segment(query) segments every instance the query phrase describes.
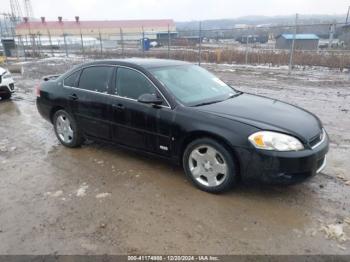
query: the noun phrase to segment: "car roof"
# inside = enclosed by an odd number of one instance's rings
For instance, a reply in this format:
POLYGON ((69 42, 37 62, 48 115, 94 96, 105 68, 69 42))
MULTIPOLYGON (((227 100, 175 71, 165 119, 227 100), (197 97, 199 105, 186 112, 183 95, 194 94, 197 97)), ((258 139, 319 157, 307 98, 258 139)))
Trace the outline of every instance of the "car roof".
POLYGON ((157 68, 172 66, 190 65, 190 63, 182 61, 176 60, 159 59, 151 58, 127 58, 123 59, 118 59, 102 60, 98 60, 84 64, 82 65, 92 65, 103 64, 122 65, 126 65, 136 67, 134 66, 142 67, 146 69, 157 68))

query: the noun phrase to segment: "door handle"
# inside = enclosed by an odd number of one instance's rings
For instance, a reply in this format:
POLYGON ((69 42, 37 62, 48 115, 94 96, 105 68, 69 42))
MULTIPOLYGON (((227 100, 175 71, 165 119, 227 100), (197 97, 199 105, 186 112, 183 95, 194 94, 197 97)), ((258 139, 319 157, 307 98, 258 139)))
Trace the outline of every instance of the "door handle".
POLYGON ((74 93, 68 97, 70 98, 70 99, 74 101, 78 100, 79 99, 78 96, 74 93))
POLYGON ((117 110, 124 110, 124 108, 125 108, 123 104, 113 104, 112 107, 117 110))

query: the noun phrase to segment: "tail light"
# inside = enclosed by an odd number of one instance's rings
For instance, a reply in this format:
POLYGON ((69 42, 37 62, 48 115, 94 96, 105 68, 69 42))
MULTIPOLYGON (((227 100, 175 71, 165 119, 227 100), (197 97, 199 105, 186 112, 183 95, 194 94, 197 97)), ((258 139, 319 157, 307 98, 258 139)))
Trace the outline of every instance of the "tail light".
POLYGON ((35 88, 35 93, 36 97, 40 97, 40 84, 38 84, 35 88))

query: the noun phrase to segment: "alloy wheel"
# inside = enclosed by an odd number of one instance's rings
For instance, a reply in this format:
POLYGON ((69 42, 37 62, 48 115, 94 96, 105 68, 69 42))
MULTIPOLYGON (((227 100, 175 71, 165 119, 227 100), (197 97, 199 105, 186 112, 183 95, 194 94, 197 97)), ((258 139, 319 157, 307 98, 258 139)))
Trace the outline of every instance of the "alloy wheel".
POLYGON ((56 124, 56 130, 59 137, 63 142, 68 144, 72 142, 74 136, 74 132, 71 126, 71 124, 69 118, 65 115, 61 114, 57 117, 56 124))
POLYGON ((215 187, 221 185, 225 180, 228 174, 228 166, 224 158, 220 152, 211 146, 207 145, 200 145, 193 149, 189 157, 189 168, 192 175, 199 183, 205 186, 210 187, 215 187))

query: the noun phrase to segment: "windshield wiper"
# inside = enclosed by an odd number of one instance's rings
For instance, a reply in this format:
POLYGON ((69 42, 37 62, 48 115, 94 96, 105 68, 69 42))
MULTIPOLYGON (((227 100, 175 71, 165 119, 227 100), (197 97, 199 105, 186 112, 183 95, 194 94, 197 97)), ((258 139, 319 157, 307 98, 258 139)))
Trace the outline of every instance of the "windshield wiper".
POLYGON ((217 103, 233 98, 238 96, 242 94, 244 92, 238 92, 238 90, 235 94, 231 94, 227 99, 221 100, 216 100, 200 103, 192 106, 195 107, 202 106, 212 104, 217 103))
POLYGON ((195 107, 201 106, 208 105, 221 102, 225 100, 215 100, 213 101, 205 102, 194 105, 192 106, 195 107))

